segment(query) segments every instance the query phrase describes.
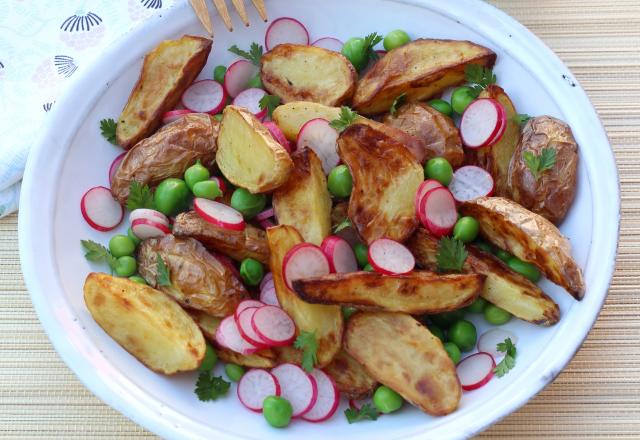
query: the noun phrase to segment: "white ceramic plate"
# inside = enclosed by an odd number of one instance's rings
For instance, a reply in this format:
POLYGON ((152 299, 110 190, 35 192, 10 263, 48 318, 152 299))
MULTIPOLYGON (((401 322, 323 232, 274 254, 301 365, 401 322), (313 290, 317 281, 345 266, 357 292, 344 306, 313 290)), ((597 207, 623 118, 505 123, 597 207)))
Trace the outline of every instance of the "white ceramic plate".
MULTIPOLYGON (((105 270, 84 260, 78 240, 91 239, 105 243, 111 235, 93 231, 80 216, 79 201, 84 191, 94 185, 108 185, 108 166, 120 150, 104 141, 98 130, 99 119, 118 116, 138 75, 142 56, 161 40, 201 31, 186 1, 109 48, 93 66, 80 73, 72 89, 56 105, 42 136, 31 152, 23 184, 19 230, 23 274, 42 324, 62 358, 92 392, 136 422, 167 438, 263 439, 327 439, 461 438, 470 436, 518 408, 555 378, 576 352, 592 326, 604 300, 613 271, 618 235, 619 213, 618 181, 614 161, 604 130, 584 92, 560 60, 533 35, 507 15, 478 0, 446 2, 439 0, 344 0, 302 1, 275 0, 267 2, 271 17, 294 16, 307 25, 313 39, 325 36, 342 38, 403 28, 415 37, 466 39, 488 46, 499 54, 495 72, 521 113, 554 115, 570 123, 580 147, 579 182, 576 200, 561 229, 571 240, 576 261, 584 268, 587 290, 584 301, 575 303, 563 290, 544 280, 542 287, 559 303, 563 319, 552 328, 540 328, 514 319, 506 327, 519 335, 517 367, 503 379, 495 379, 482 389, 464 394, 459 410, 446 417, 434 418, 408 407, 399 413, 371 422, 348 425, 342 413, 345 403, 330 422, 316 425, 296 420, 287 430, 270 429, 261 416, 243 409, 232 391, 228 397, 214 403, 200 403, 193 393, 195 374, 164 377, 150 372, 115 343, 94 323, 82 300, 82 283, 89 270, 105 270)), ((252 40, 262 43, 266 25, 253 13, 250 29, 236 23, 236 31, 228 34, 216 18, 217 34, 209 61, 201 76, 209 76, 216 64, 227 64, 234 58, 226 49, 233 43, 246 48, 252 40)), ((487 327, 477 318, 480 333, 487 327)))

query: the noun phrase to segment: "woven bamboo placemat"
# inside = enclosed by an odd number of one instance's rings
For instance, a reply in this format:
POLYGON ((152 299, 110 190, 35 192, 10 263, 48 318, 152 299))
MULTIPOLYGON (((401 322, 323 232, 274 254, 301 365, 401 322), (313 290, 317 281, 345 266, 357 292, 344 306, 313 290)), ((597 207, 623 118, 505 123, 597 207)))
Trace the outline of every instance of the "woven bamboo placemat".
MULTIPOLYGON (((524 407, 485 432, 481 438, 640 438, 640 253, 640 0, 494 0, 490 2, 512 15, 544 40, 569 66, 588 93, 601 116, 615 150, 622 186, 622 226, 617 268, 607 302, 591 334, 568 368, 545 390, 524 407)), ((140 438, 153 436, 102 403, 82 386, 53 350, 37 319, 22 280, 18 256, 17 215, 0 220, 0 438, 140 438)))

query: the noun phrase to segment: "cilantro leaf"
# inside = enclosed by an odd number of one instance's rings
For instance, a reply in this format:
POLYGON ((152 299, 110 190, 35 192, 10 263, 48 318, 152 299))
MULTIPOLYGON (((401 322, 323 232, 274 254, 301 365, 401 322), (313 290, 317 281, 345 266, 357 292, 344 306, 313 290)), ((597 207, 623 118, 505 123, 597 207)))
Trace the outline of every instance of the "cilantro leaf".
POLYGON ((329 125, 333 128, 340 132, 344 131, 348 127, 355 121, 358 116, 358 114, 346 106, 341 106, 340 118, 330 121, 329 125))
POLYGON ((229 48, 228 51, 233 53, 248 60, 253 64, 260 67, 260 60, 263 54, 263 47, 255 42, 252 43, 248 52, 244 50, 239 49, 237 45, 234 45, 229 48))
POLYGON ((531 151, 525 151, 523 154, 523 159, 533 176, 535 180, 538 180, 544 172, 551 169, 555 166, 557 152, 554 148, 546 147, 541 150, 540 155, 537 155, 531 151))
POLYGON ((171 284, 169 270, 160 254, 158 252, 156 255, 156 270, 157 272, 156 277, 156 281, 158 286, 170 286, 171 284))
POLYGON ((280 105, 281 101, 280 97, 273 95, 269 95, 267 94, 262 97, 259 102, 259 106, 261 110, 267 109, 268 115, 270 118, 275 108, 280 105))
POLYGON ((397 97, 396 97, 391 106, 389 111, 390 111, 391 116, 395 116, 397 112, 397 107, 403 104, 406 100, 406 93, 402 93, 402 94, 397 97))
POLYGON ((102 136, 109 142, 117 146, 116 138, 116 134, 117 124, 115 120, 111 118, 105 118, 100 121, 100 128, 102 136))
POLYGON ((533 117, 527 114, 516 114, 513 118, 514 122, 518 123, 521 126, 525 125, 531 118, 533 117))
POLYGON ((294 342, 294 348, 303 350, 302 368, 308 372, 311 372, 317 362, 317 355, 318 343, 316 338, 315 331, 313 332, 301 331, 301 332, 294 342))
POLYGON ((378 54, 375 51, 374 47, 383 40, 383 36, 380 35, 374 32, 368 35, 364 38, 365 42, 365 49, 367 53, 370 60, 375 61, 379 58, 378 54))
POLYGON ((129 211, 132 211, 139 208, 146 208, 153 209, 155 208, 153 199, 153 195, 148 185, 143 185, 137 181, 134 180, 130 182, 129 195, 127 201, 127 207, 129 211))
POLYGON ((493 371, 498 377, 502 377, 515 367, 516 362, 515 360, 517 353, 516 347, 513 343, 509 337, 505 341, 497 344, 497 351, 505 353, 505 356, 499 364, 495 367, 493 371))
POLYGON ((453 271, 460 272, 468 255, 463 242, 454 238, 444 237, 440 240, 437 258, 437 267, 440 272, 453 271))
POLYGON ((88 261, 96 262, 100 262, 105 261, 109 266, 112 271, 115 270, 116 259, 105 246, 90 240, 81 240, 81 243, 84 249, 86 250, 85 257, 88 261))
POLYGON ((212 376, 209 371, 200 372, 196 383, 196 387, 194 391, 201 401, 210 401, 215 400, 227 393, 230 387, 230 383, 225 381, 221 376, 212 376))
POLYGON ((465 80, 469 83, 472 90, 471 95, 476 99, 480 94, 480 93, 490 85, 496 83, 497 78, 490 68, 486 68, 480 65, 474 64, 470 64, 465 67, 465 80))
POLYGON ((345 415, 349 424, 365 420, 371 420, 376 421, 379 415, 377 410, 369 403, 363 405, 359 410, 355 408, 347 408, 344 412, 345 415))
POLYGON ((337 233, 352 226, 352 224, 349 218, 347 217, 339 223, 333 227, 333 233, 337 233))

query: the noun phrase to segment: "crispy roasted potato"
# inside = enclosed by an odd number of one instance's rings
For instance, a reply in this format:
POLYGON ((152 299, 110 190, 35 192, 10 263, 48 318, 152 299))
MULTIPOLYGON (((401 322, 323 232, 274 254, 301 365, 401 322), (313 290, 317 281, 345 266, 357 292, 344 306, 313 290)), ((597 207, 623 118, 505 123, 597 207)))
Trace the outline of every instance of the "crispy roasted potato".
POLYGON ((218 149, 216 161, 220 170, 229 181, 235 185, 245 188, 253 193, 267 192, 276 189, 287 181, 293 166, 291 158, 282 145, 273 138, 266 127, 250 112, 244 108, 230 105, 224 108, 220 130, 217 141, 218 149))
POLYGON ((383 130, 378 130, 367 124, 355 123, 342 132, 338 141, 339 156, 348 167, 353 178, 353 189, 350 198, 348 214, 352 222, 365 242, 370 243, 378 238, 385 237, 399 241, 403 241, 410 236, 418 223, 415 212, 415 194, 424 177, 423 169, 408 149, 402 144, 390 137, 383 130))
POLYGON ((396 391, 411 403, 429 414, 437 416, 449 414, 457 408, 461 397, 461 388, 454 365, 439 339, 433 335, 415 319, 408 315, 400 313, 378 312, 359 312, 348 320, 344 338, 345 350, 358 361, 374 379, 396 391))
POLYGON ((195 163, 198 158, 204 166, 210 167, 214 164, 217 150, 216 143, 219 125, 210 115, 193 113, 185 116, 163 127, 151 136, 139 142, 128 151, 118 168, 111 183, 111 190, 114 197, 122 204, 126 204, 129 195, 130 183, 135 180, 143 185, 155 186, 165 179, 172 177, 182 177, 186 169, 195 163))
POLYGON ((473 274, 461 274, 441 275, 430 272, 414 271, 404 275, 384 275, 374 272, 361 271, 348 273, 335 273, 319 277, 307 278, 293 281, 294 290, 304 300, 311 303, 347 305, 369 310, 376 310, 414 314, 432 314, 455 310, 471 304, 482 291, 485 275, 473 274))
POLYGON ((377 381, 370 376, 362 366, 351 356, 344 350, 340 350, 333 360, 324 370, 333 380, 341 395, 349 399, 362 399, 367 397, 373 393, 377 385, 377 381))
POLYGON ((315 332, 318 344, 317 357, 318 362, 317 367, 321 368, 329 364, 340 348, 343 329, 343 319, 341 310, 339 306, 334 306, 310 304, 303 301, 292 291, 286 285, 283 278, 283 261, 286 254, 293 246, 303 242, 301 235, 293 226, 281 225, 267 229, 267 234, 270 250, 270 268, 272 272, 278 300, 281 306, 290 316, 294 320, 298 332, 302 331, 315 332))
POLYGON ((340 108, 307 101, 296 101, 277 106, 272 115, 273 120, 283 132, 286 138, 292 142, 296 141, 300 130, 305 123, 313 119, 320 118, 330 121, 340 118, 340 108))
POLYGON ((496 59, 496 54, 489 49, 468 41, 418 39, 390 51, 384 56, 358 81, 353 101, 353 108, 363 115, 379 114, 388 111, 395 99, 404 92, 408 102, 422 101, 431 98, 449 87, 463 83, 465 79, 465 67, 470 64, 492 67, 496 59))
POLYGON ((155 131, 160 125, 164 113, 175 108, 185 90, 194 80, 206 63, 212 44, 210 39, 194 36, 186 35, 177 40, 167 40, 160 43, 155 49, 148 53, 145 57, 140 75, 117 122, 116 139, 118 144, 125 149, 129 149, 155 131))
POLYGON ((576 189, 578 154, 578 146, 568 125, 558 119, 548 116, 540 116, 530 120, 524 127, 520 141, 510 164, 508 185, 511 189, 511 198, 528 209, 540 215, 557 224, 563 220, 574 199, 576 189), (529 152, 539 156, 544 148, 550 148, 556 151, 556 160, 553 168, 544 171, 538 179, 533 176, 524 159, 524 154, 529 152))
POLYGON ((300 366, 302 365, 303 355, 303 351, 296 349, 292 345, 288 346, 273 347, 273 349, 276 355, 277 359, 276 363, 279 365, 285 363, 291 363, 300 366))
POLYGON ((272 203, 278 223, 293 226, 299 231, 305 241, 318 245, 331 233, 331 212, 332 206, 331 197, 327 188, 327 180, 320 160, 314 151, 308 148, 304 148, 293 153, 291 157, 295 166, 287 182, 273 193, 272 203))
POLYGON ((569 241, 553 224, 543 217, 524 208, 519 204, 508 199, 497 197, 483 197, 460 204, 460 214, 474 217, 479 222, 481 235, 497 246, 510 252, 521 259, 532 263, 551 281, 563 287, 575 298, 579 300, 583 297, 585 289, 584 281, 581 269, 571 256, 571 246, 569 241))
POLYGON ((217 226, 204 220, 193 210, 179 214, 176 218, 173 225, 173 234, 177 237, 191 237, 202 243, 207 249, 222 253, 237 261, 241 261, 247 258, 253 258, 264 264, 268 264, 269 251, 266 234, 263 230, 246 223, 244 231, 236 231, 217 226))
POLYGON ((344 239, 352 246, 361 242, 356 229, 352 226, 348 216, 348 209, 349 203, 345 201, 343 202, 338 202, 333 206, 331 214, 331 230, 335 231, 334 234, 344 239), (349 222, 347 227, 345 222, 349 222))
MULTIPOLYGON (((463 268, 465 272, 482 274, 486 276, 481 295, 484 299, 509 312, 518 318, 536 324, 548 326, 557 323, 561 317, 558 305, 538 287, 526 278, 512 270, 496 257, 483 251, 472 245, 466 245, 468 255, 463 268)), ((439 241, 425 230, 420 227, 406 243, 414 255, 419 266, 428 269, 435 269, 437 265, 437 257, 439 245, 439 241)))
POLYGON ((165 294, 148 286, 130 280, 101 273, 90 273, 85 280, 84 289, 84 301, 93 318, 108 335, 146 366, 156 372, 169 375, 198 368, 204 357, 206 347, 203 335, 193 320, 180 306, 165 294))
POLYGON ((284 103, 304 100, 332 106, 340 105, 350 100, 354 93, 357 76, 355 69, 349 60, 340 53, 319 47, 288 44, 280 44, 262 56, 261 61, 261 79, 265 89, 270 93, 279 96, 284 103))
POLYGON ((156 287, 170 296, 185 307, 203 311, 213 316, 224 317, 233 313, 240 301, 247 298, 248 294, 243 285, 226 266, 208 252, 202 244, 191 238, 179 238, 172 235, 167 235, 161 238, 153 238, 143 241, 139 248, 138 255, 138 266, 139 272, 151 286, 156 287), (158 285, 158 255, 163 261, 168 269, 171 285, 158 285))

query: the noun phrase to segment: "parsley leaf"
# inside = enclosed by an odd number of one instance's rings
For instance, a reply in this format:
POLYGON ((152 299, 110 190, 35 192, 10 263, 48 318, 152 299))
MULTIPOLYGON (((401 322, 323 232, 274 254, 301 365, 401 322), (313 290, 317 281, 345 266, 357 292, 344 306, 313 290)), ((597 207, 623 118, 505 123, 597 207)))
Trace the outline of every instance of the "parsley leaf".
POLYGON ((367 52, 369 60, 376 61, 379 57, 377 53, 375 52, 374 47, 383 40, 383 36, 380 35, 374 32, 368 35, 364 38, 365 42, 365 51, 367 52))
POLYGON ((259 106, 261 110, 267 109, 268 115, 270 118, 275 108, 280 105, 281 101, 280 97, 273 95, 269 95, 267 94, 262 97, 259 102, 259 106))
POLYGON ((248 60, 253 64, 260 67, 260 60, 263 54, 263 47, 255 42, 251 44, 249 52, 239 49, 237 45, 234 45, 229 48, 228 51, 233 53, 248 60))
POLYGON ((347 217, 339 223, 333 227, 333 233, 337 233, 352 226, 352 224, 349 218, 347 217))
POLYGON ((313 332, 301 331, 301 332, 294 342, 294 348, 303 350, 302 368, 308 372, 311 372, 317 362, 317 355, 318 343, 316 338, 315 331, 313 332))
POLYGON ((111 118, 107 118, 100 121, 100 128, 102 136, 109 142, 117 146, 116 138, 116 134, 117 124, 115 120, 111 118))
POLYGON ((452 238, 444 237, 440 240, 437 258, 437 267, 440 272, 453 271, 460 272, 466 259, 468 254, 462 241, 452 238))
POLYGON ((230 383, 225 381, 221 376, 212 376, 209 371, 200 372, 196 383, 196 387, 194 391, 201 401, 208 401, 215 400, 227 393, 230 387, 230 383))
POLYGON ((365 420, 371 420, 376 421, 379 415, 377 410, 369 403, 363 405, 359 410, 355 408, 347 408, 344 412, 345 415, 349 424, 365 420))
POLYGON ((115 270, 116 259, 105 246, 90 240, 81 240, 81 243, 84 249, 86 250, 85 257, 88 261, 97 262, 105 261, 108 264, 112 271, 115 270))
POLYGON ((497 344, 497 351, 505 353, 505 356, 499 364, 495 367, 493 371, 498 377, 502 377, 515 367, 515 360, 517 353, 516 346, 512 342, 510 338, 506 338, 505 341, 497 344))
POLYGON ((170 286, 171 284, 169 270, 160 254, 158 252, 156 255, 156 270, 157 272, 156 277, 156 281, 158 286, 170 286))
POLYGON ((546 147, 541 150, 540 155, 537 155, 531 151, 525 151, 523 154, 523 158, 527 166, 535 179, 538 180, 544 172, 551 169, 555 166, 557 152, 554 148, 546 147))
POLYGON ((518 123, 521 127, 522 126, 527 123, 533 117, 527 114, 516 114, 513 118, 514 122, 518 123))
POLYGON ((391 116, 395 116, 397 112, 397 107, 405 103, 406 97, 406 93, 402 93, 402 94, 397 97, 396 97, 391 106, 389 111, 390 111, 391 116))
POLYGON ((329 125, 333 128, 340 132, 344 131, 348 127, 356 120, 358 114, 346 106, 341 106, 340 118, 330 121, 329 125))
POLYGON ((482 91, 492 84, 495 84, 497 79, 490 68, 486 68, 480 65, 474 64, 470 64, 465 67, 465 78, 473 91, 471 94, 474 98, 478 97, 482 91))
POLYGON ((155 208, 153 199, 153 195, 148 185, 143 185, 134 180, 130 182, 129 195, 127 201, 127 207, 129 211, 132 211, 139 208, 146 208, 153 209, 155 208))

